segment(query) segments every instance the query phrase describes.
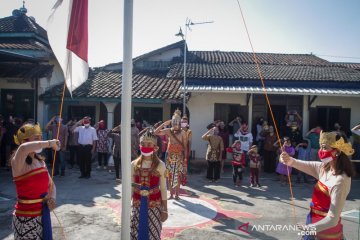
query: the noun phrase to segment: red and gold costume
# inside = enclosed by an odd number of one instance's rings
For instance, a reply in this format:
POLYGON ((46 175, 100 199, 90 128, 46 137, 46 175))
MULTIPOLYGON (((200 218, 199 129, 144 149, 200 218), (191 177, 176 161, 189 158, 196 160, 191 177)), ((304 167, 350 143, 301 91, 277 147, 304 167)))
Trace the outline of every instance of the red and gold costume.
POLYGON ((173 188, 178 185, 179 181, 182 176, 184 167, 183 165, 184 157, 184 148, 181 144, 177 143, 169 143, 167 151, 166 170, 167 168, 169 183, 170 183, 170 187, 173 188))
MULTIPOLYGON (((313 161, 304 161, 293 159, 294 161, 291 165, 297 169, 306 173, 318 179, 318 181, 314 188, 312 200, 310 207, 310 211, 307 218, 307 227, 312 231, 316 231, 316 236, 305 236, 304 239, 331 240, 339 240, 344 239, 343 233, 343 229, 340 216, 351 187, 351 178, 344 172, 341 174, 337 174, 330 168, 325 168, 329 163, 313 161)), ((325 133, 321 132, 319 142, 321 146, 333 148, 350 157, 354 152, 350 143, 345 142, 341 136, 337 141, 337 133, 333 132, 325 133)), ((323 162, 327 158, 321 158, 323 162)), ((341 161, 338 158, 337 161, 341 161)))
MULTIPOLYGON (((146 159, 143 155, 143 151, 142 154, 138 159, 132 161, 131 171, 132 179, 132 202, 131 225, 131 231, 130 235, 132 240, 160 240, 162 227, 161 216, 163 209, 163 205, 167 198, 165 170, 165 164, 157 157, 155 152, 153 152, 150 159, 146 159), (158 166, 155 168, 154 164, 158 166)), ((140 139, 141 143, 146 142, 151 142, 156 146, 157 139, 155 135, 153 135, 147 131, 140 139)))
MULTIPOLYGON (((326 217, 330 208, 331 199, 329 192, 328 187, 319 180, 314 187, 312 201, 310 205, 310 212, 307 219, 307 224, 314 224, 318 222, 326 217)), ((340 218, 337 225, 333 227, 317 233, 317 238, 327 240, 339 239, 343 239, 343 229, 340 218)))
POLYGON ((14 213, 16 216, 31 217, 42 216, 43 199, 45 195, 47 195, 50 180, 48 172, 45 167, 41 167, 33 170, 21 176, 14 177, 14 181, 16 186, 17 195, 17 200, 14 213))
POLYGON ((13 217, 14 239, 43 239, 48 240, 52 239, 52 230, 51 225, 50 210, 48 206, 48 199, 55 201, 56 191, 55 186, 51 180, 43 158, 35 153, 42 150, 45 144, 50 148, 50 142, 46 141, 39 141, 41 138, 41 127, 37 124, 23 124, 14 137, 15 144, 20 145, 16 151, 11 160, 12 171, 17 193, 17 200, 13 217), (37 140, 29 140, 31 139, 39 139, 37 140))

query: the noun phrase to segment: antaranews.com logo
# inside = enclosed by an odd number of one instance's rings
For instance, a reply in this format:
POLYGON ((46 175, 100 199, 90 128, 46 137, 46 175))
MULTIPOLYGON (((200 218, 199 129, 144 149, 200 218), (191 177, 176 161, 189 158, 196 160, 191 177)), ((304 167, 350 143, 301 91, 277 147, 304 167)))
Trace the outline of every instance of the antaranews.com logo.
POLYGON ((298 236, 312 236, 316 235, 316 228, 314 227, 308 226, 304 226, 304 227, 300 229, 299 226, 295 225, 287 225, 273 224, 269 224, 255 225, 249 226, 249 222, 248 222, 238 227, 238 231, 239 230, 250 235, 251 235, 251 233, 256 231, 257 232, 287 232, 291 231, 296 232, 298 236))

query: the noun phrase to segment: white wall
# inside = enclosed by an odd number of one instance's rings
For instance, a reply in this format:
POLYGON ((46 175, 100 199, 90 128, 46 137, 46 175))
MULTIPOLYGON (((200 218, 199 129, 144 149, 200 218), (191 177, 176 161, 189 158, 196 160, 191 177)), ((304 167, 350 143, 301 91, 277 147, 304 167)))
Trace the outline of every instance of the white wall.
POLYGON ((180 56, 181 52, 180 48, 176 48, 178 49, 172 49, 165 52, 163 52, 160 54, 155 55, 148 58, 147 61, 168 61, 172 60, 172 58, 176 56, 180 56))
POLYGON ((191 97, 189 101, 188 106, 190 113, 190 127, 193 133, 192 144, 192 150, 195 150, 195 158, 204 158, 206 153, 207 143, 201 139, 201 136, 207 131, 206 126, 214 120, 214 103, 220 103, 237 104, 246 105, 246 94, 242 94, 230 93, 226 94, 222 93, 192 93, 191 97))

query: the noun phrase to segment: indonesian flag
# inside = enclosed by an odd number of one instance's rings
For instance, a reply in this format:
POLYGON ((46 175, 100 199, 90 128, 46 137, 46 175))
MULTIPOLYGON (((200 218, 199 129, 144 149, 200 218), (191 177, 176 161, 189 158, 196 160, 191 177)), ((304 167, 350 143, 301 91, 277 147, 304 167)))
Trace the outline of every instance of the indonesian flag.
POLYGON ((87 80, 89 67, 88 64, 88 0, 58 0, 53 7, 53 11, 48 20, 47 32, 50 45, 63 71, 63 72, 67 87, 71 95, 74 90, 87 80))

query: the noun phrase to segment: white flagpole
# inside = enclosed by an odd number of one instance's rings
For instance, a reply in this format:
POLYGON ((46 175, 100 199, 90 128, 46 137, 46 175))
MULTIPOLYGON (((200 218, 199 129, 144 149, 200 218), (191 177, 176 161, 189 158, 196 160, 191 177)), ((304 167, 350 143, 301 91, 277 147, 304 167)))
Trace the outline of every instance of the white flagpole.
POLYGON ((130 143, 131 139, 130 124, 131 120, 132 78, 132 47, 133 25, 133 0, 124 0, 124 23, 123 46, 123 56, 122 79, 122 88, 121 111, 121 148, 122 170, 122 205, 121 228, 121 240, 130 240, 130 223, 131 201, 131 167, 130 163, 131 155, 130 151, 131 147, 130 143))

